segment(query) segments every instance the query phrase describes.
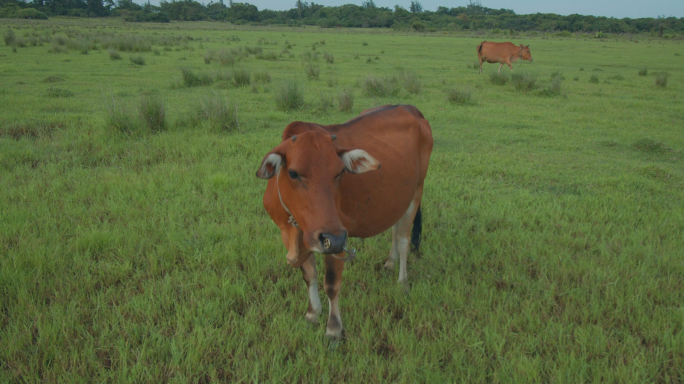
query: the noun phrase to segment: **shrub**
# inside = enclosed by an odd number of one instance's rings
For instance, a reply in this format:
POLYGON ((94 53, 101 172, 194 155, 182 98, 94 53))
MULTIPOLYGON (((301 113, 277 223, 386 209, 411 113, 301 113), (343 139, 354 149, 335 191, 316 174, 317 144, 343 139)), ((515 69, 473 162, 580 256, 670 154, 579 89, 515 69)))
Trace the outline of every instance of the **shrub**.
POLYGON ((262 71, 264 72, 256 72, 253 77, 255 82, 258 83, 270 83, 272 79, 271 80, 271 76, 268 72, 262 71))
POLYGON ((667 85, 669 74, 664 72, 662 72, 658 74, 655 81, 655 85, 661 87, 665 88, 667 85))
POLYGON ((343 112, 351 112, 353 107, 354 101, 353 92, 349 89, 344 89, 338 96, 339 110, 343 112))
POLYGON ((131 63, 138 65, 145 65, 145 61, 144 58, 140 55, 137 56, 130 56, 129 60, 130 58, 131 63))
POLYGON ((300 109, 304 104, 304 97, 302 92, 294 81, 286 81, 276 90, 275 99, 276 105, 279 110, 286 111, 300 109))
POLYGON ((599 80, 597 76, 596 75, 592 75, 589 80, 590 83, 597 84, 599 83, 599 80))
POLYGON ((14 31, 11 29, 9 29, 3 33, 3 35, 4 41, 7 46, 9 46, 13 45, 16 39, 16 37, 14 31))
POLYGON ((452 104, 466 105, 473 104, 472 94, 470 90, 461 90, 454 88, 447 90, 447 101, 452 104))
POLYGON ((410 93, 415 94, 419 94, 421 90, 421 85, 419 77, 415 73, 411 72, 401 72, 400 77, 403 83, 405 89, 410 93))
POLYGON ((490 82, 496 85, 500 85, 501 86, 505 85, 508 81, 509 79, 507 74, 505 71, 502 75, 496 72, 492 72, 490 75, 490 82))
POLYGON ((642 68, 638 71, 638 75, 641 76, 647 76, 648 72, 648 70, 645 66, 644 68, 642 68))
POLYGON ((363 42, 362 45, 363 46, 368 46, 368 43, 367 42, 363 42))
POLYGON ((365 80, 362 86, 366 94, 371 97, 375 97, 396 96, 399 90, 396 77, 386 78, 380 78, 372 76, 368 76, 365 80))
POLYGON ((111 60, 121 60, 122 58, 118 52, 116 52, 116 50, 110 48, 108 51, 110 59, 111 60))
POLYGON ((74 93, 68 90, 67 90, 51 87, 47 89, 46 94, 48 97, 55 98, 63 98, 70 97, 74 96, 74 93))
POLYGON ((647 138, 643 138, 638 140, 633 143, 632 147, 637 150, 644 152, 648 152, 654 154, 660 154, 668 152, 670 149, 664 143, 647 138))
POLYGON ((575 81, 579 81, 579 77, 573 77, 574 82, 575 81))
POLYGON ((139 107, 139 115, 142 123, 153 132, 158 132, 163 131, 166 127, 164 103, 160 97, 150 96, 142 96, 139 107))
POLYGON ((511 81, 517 90, 522 91, 531 90, 535 88, 537 79, 537 74, 524 71, 514 72, 511 76, 511 81))
POLYGON ((239 127, 239 123, 237 113, 237 105, 236 105, 229 101, 225 101, 218 93, 215 97, 208 97, 201 101, 197 111, 196 116, 199 122, 205 121, 212 131, 221 132, 230 131, 239 127))
POLYGON ((467 68, 472 69, 479 70, 479 62, 472 62, 470 63, 466 64, 467 68))
POLYGON ((317 66, 312 66, 310 63, 305 69, 306 74, 308 79, 312 80, 313 79, 314 80, 319 78, 319 67, 317 66))
POLYGON ((156 56, 160 56, 161 54, 159 50, 155 48, 155 49, 152 50, 153 54, 156 56))
POLYGON ((327 63, 333 64, 334 62, 334 56, 332 54, 324 53, 324 59, 325 59, 327 63))
POLYGON ((542 95, 549 96, 553 96, 560 95, 561 93, 561 88, 562 76, 560 73, 556 73, 552 78, 550 85, 546 88, 542 90, 540 94, 542 95))
POLYGON ((245 52, 248 54, 255 54, 253 55, 261 54, 263 51, 262 47, 245 47, 245 52))
POLYGON ((207 51, 203 57, 205 64, 209 65, 210 64, 212 60, 212 56, 211 52, 207 51))
POLYGON ((250 85, 251 82, 250 73, 249 71, 242 69, 236 69, 232 71, 231 76, 232 74, 233 84, 237 87, 241 87, 245 86, 250 85))
POLYGON ((68 51, 68 49, 66 47, 54 44, 53 44, 51 48, 46 52, 51 53, 67 53, 68 51))

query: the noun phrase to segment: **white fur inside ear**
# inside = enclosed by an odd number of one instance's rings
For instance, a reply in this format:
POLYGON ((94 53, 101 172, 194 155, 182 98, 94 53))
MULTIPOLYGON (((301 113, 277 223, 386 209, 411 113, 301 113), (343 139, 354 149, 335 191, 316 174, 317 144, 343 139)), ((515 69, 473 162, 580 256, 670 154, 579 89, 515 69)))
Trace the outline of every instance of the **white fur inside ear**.
POLYGON ((258 173, 258 177, 265 179, 269 179, 279 172, 280 168, 282 165, 283 160, 281 155, 275 153, 271 153, 264 159, 261 167, 258 173))
POLYGON ((359 174, 369 171, 378 169, 380 165, 379 161, 377 160, 365 151, 360 149, 355 149, 344 153, 341 158, 344 163, 347 170, 352 173, 359 174))

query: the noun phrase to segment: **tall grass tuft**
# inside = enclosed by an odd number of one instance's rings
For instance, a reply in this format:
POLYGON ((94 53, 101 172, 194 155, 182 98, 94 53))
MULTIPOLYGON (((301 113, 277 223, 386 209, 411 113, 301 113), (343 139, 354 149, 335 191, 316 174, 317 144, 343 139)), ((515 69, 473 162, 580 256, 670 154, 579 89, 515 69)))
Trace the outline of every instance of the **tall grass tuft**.
POLYGON ((184 67, 181 68, 182 76, 182 84, 186 87, 191 87, 209 85, 214 82, 214 78, 211 75, 204 73, 198 75, 193 72, 190 68, 184 67))
POLYGON ((107 50, 110 58, 110 60, 121 60, 122 58, 120 54, 115 50, 111 48, 107 50))
POLYGON ((534 89, 536 87, 537 75, 536 73, 532 73, 525 71, 516 71, 511 76, 511 81, 515 88, 520 91, 525 91, 534 89))
POLYGON ((664 88, 667 86, 669 74, 665 72, 660 72, 657 76, 655 81, 655 85, 664 88))
POLYGON ((415 94, 419 94, 421 90, 421 83, 419 77, 413 72, 400 72, 399 76, 403 83, 405 89, 410 93, 415 94))
POLYGON ((56 98, 62 98, 73 97, 74 93, 68 90, 51 87, 47 89, 46 94, 47 97, 56 98))
POLYGON ((351 89, 343 89, 338 96, 339 110, 342 112, 351 112, 353 107, 354 102, 354 98, 353 93, 351 89))
POLYGON ((599 79, 598 76, 594 75, 592 75, 589 80, 589 83, 597 84, 599 83, 599 79))
POLYGON ((366 94, 371 97, 377 97, 396 96, 399 91, 398 82, 396 77, 382 78, 377 77, 373 76, 368 76, 364 81, 362 87, 366 94))
POLYGON ((301 109, 304 105, 304 96, 296 82, 290 80, 282 83, 275 93, 275 102, 278 110, 287 111, 301 109))
POLYGON ((141 126, 139 120, 131 113, 129 107, 122 102, 112 98, 111 101, 107 102, 106 109, 106 121, 105 123, 106 127, 118 133, 122 133, 131 134, 139 131, 141 126))
POLYGON ((139 110, 139 116, 143 124, 153 132, 161 132, 166 128, 165 111, 164 104, 162 98, 157 96, 143 96, 140 101, 139 110))
POLYGON ((504 86, 508 81, 509 79, 507 72, 504 71, 504 73, 500 74, 496 72, 492 72, 490 75, 490 82, 496 85, 504 86))
POLYGON ((548 96, 556 96, 561 94, 562 73, 553 73, 551 82, 548 87, 547 87, 540 92, 541 95, 548 96))
POLYGON ((638 72, 638 75, 641 76, 647 76, 648 72, 648 71, 647 67, 645 67, 641 68, 638 72))
POLYGON ((318 66, 314 66, 310 64, 307 64, 309 65, 305 68, 305 72, 309 80, 315 80, 319 78, 319 76, 320 70, 318 66))
POLYGON ((3 34, 4 41, 7 46, 13 46, 16 40, 16 36, 13 30, 11 29, 7 29, 3 34))
POLYGON ((452 104, 457 105, 470 105, 475 103, 472 97, 472 92, 469 90, 461 90, 456 88, 452 88, 447 91, 447 101, 452 104))
POLYGON ((263 72, 255 72, 253 76, 254 82, 259 83, 270 83, 272 79, 270 74, 265 71, 261 71, 263 72))
POLYGON ((322 112, 326 112, 328 109, 333 107, 333 97, 327 93, 322 91, 321 91, 319 95, 318 103, 317 108, 322 112))
POLYGON ((131 63, 138 65, 145 65, 145 61, 143 57, 140 55, 136 56, 130 56, 130 59, 131 63))
POLYGON ((236 87, 241 87, 250 85, 251 81, 250 72, 246 70, 242 69, 236 69, 231 72, 233 83, 236 87))
POLYGON ((276 61, 278 60, 278 56, 275 52, 269 51, 270 52, 261 53, 257 55, 256 56, 257 59, 262 60, 272 61, 276 61))
POLYGON ((327 63, 332 64, 334 63, 334 57, 333 55, 328 53, 324 53, 324 58, 327 63))
POLYGON ((200 123, 205 122, 212 132, 224 132, 231 131, 239 127, 238 115, 237 105, 228 100, 229 101, 224 100, 220 95, 217 94, 213 97, 208 97, 202 100, 201 101, 196 113, 196 116, 200 123))

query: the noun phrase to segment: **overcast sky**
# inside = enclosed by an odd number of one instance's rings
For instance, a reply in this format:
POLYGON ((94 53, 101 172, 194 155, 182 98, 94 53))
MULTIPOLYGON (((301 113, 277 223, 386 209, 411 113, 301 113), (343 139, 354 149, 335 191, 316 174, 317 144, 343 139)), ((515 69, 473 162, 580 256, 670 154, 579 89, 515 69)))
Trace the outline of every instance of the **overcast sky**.
MULTIPOLYGON (((660 15, 680 17, 684 17, 684 0, 573 0, 569 1, 545 0, 480 0, 483 6, 497 9, 502 8, 513 9, 517 14, 544 13, 554 13, 562 15, 576 14, 623 18, 656 17, 660 15)), ((293 8, 297 0, 233 0, 237 2, 245 2, 256 5, 260 9, 285 10, 293 8)), ((438 6, 453 7, 468 5, 468 0, 451 1, 445 0, 419 0, 425 10, 435 11, 438 6)), ((397 4, 408 9, 412 0, 373 0, 377 6, 394 8, 397 4)), ((337 6, 350 3, 360 5, 363 0, 318 0, 314 3, 329 6, 337 6)), ((159 0, 149 0, 153 4, 159 4, 159 0)), ((197 0, 205 4, 211 0, 197 0)), ((144 3, 146 0, 135 0, 139 3, 144 3)), ((228 0, 223 1, 227 4, 228 0)))

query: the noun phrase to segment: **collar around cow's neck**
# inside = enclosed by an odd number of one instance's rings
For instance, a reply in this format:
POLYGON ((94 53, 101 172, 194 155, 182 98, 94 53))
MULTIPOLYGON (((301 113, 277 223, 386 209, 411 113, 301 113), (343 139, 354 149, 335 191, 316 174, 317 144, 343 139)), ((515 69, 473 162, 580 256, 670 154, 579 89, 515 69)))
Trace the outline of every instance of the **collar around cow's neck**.
POLYGON ((290 211, 284 203, 282 198, 279 186, 279 170, 276 174, 276 179, 277 177, 276 183, 278 195, 282 206, 289 215, 288 223, 292 225, 293 227, 298 228, 299 228, 299 226, 295 219, 290 211))

